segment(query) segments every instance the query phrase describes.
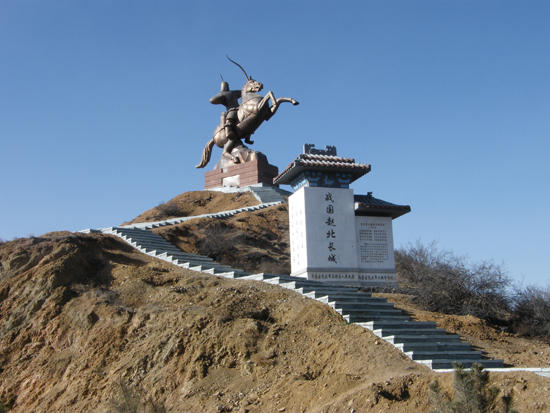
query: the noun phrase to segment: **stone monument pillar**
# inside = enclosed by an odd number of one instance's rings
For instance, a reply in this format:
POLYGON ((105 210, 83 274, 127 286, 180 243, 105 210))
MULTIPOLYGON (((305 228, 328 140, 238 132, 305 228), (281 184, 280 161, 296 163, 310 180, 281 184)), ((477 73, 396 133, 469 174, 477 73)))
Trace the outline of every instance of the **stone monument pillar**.
POLYGON ((289 198, 289 211, 291 254, 291 275, 332 284, 374 287, 392 283, 396 281, 393 243, 392 220, 411 211, 410 207, 397 205, 374 198, 370 192, 367 196, 355 195, 348 185, 372 170, 370 165, 356 163, 354 159, 338 157, 335 147, 328 147, 324 150, 315 149, 313 145, 305 145, 303 154, 299 155, 273 182, 277 184, 290 184, 296 192, 289 198))

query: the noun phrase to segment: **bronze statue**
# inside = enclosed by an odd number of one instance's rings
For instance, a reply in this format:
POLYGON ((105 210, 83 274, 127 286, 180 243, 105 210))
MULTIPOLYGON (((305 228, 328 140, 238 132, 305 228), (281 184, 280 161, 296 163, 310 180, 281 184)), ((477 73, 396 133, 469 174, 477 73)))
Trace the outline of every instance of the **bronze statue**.
POLYGON ((212 149, 214 144, 223 149, 222 157, 226 157, 234 164, 241 163, 240 158, 232 154, 233 150, 241 147, 246 148, 242 140, 249 144, 253 144, 251 136, 263 122, 269 120, 277 111, 280 103, 287 102, 296 105, 300 104, 292 98, 282 98, 276 99, 273 92, 269 91, 264 97, 256 93, 263 89, 263 84, 248 76, 242 66, 228 58, 229 60, 241 68, 247 79, 241 91, 229 91, 229 85, 222 79, 222 86, 219 94, 209 100, 214 104, 223 104, 228 110, 222 114, 220 123, 215 130, 213 137, 206 145, 203 151, 201 163, 195 167, 204 168, 210 160, 212 149), (242 104, 238 105, 239 96, 242 104), (268 106, 271 99, 272 106, 268 106))

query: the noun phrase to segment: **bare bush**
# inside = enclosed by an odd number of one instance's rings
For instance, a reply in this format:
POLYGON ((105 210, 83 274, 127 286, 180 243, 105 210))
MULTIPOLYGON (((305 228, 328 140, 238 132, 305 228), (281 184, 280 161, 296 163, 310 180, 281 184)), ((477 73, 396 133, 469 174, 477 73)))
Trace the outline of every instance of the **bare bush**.
POLYGON ((184 216, 178 205, 178 203, 174 201, 170 201, 166 202, 161 202, 156 208, 159 213, 162 217, 171 217, 178 216, 176 217, 184 216))
POLYGON ((511 281, 501 265, 497 265, 490 261, 485 261, 478 263, 469 263, 466 256, 458 256, 449 251, 437 249, 435 243, 425 246, 418 242, 414 245, 410 244, 407 248, 399 248, 395 253, 398 282, 401 291, 414 296, 414 301, 419 304, 427 310, 449 314, 466 315, 470 314, 493 322, 501 320, 506 316, 510 306, 510 297, 507 291, 511 281))
POLYGON ((216 221, 203 229, 204 238, 199 243, 198 247, 200 255, 205 255, 219 262, 234 262, 238 260, 238 246, 244 243, 245 237, 245 233, 230 228, 223 223, 216 221))
POLYGON ((550 287, 542 288, 535 286, 529 286, 521 290, 517 291, 514 301, 513 318, 513 325, 514 329, 518 334, 528 336, 537 336, 542 337, 545 341, 550 342, 550 287))
POLYGON ((275 274, 290 275, 290 266, 288 262, 281 262, 267 261, 260 264, 258 268, 258 272, 271 274, 275 274))

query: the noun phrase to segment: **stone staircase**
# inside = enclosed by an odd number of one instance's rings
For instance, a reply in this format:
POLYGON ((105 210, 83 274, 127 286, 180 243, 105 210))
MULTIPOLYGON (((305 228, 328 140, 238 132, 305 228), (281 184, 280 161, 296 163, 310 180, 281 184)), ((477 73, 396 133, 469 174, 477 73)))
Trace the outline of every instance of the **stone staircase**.
MULTIPOLYGON (((215 218, 220 219, 227 218, 239 213, 249 211, 253 211, 284 203, 284 198, 283 201, 276 201, 253 206, 209 214, 204 214, 196 216, 174 218, 162 221, 140 223, 121 226, 116 228, 136 229, 147 230, 164 226, 179 224, 188 220, 202 218, 215 218)), ((82 233, 105 232, 115 227, 100 229, 87 229, 78 231, 82 233)))
MULTIPOLYGON (((329 305, 348 322, 357 324, 372 331, 378 336, 392 344, 413 360, 434 369, 451 369, 455 361, 469 367, 474 363, 479 363, 488 368, 503 368, 503 360, 484 359, 480 351, 472 351, 470 343, 462 341, 458 336, 436 328, 435 322, 415 322, 381 297, 372 297, 371 293, 361 292, 357 288, 332 285, 290 276, 264 273, 254 274, 222 265, 205 256, 185 253, 159 236, 146 230, 168 224, 160 223, 148 223, 97 230, 86 230, 81 232, 101 232, 119 237, 145 254, 164 260, 180 267, 224 277, 255 280, 278 285, 329 305)), ((240 209, 218 214, 209 214, 208 217, 222 217, 234 214, 240 209)), ((181 220, 199 217, 188 217, 181 220)))
POLYGON ((222 187, 209 189, 209 191, 214 191, 228 193, 251 192, 260 203, 286 202, 285 197, 292 195, 292 192, 287 191, 271 185, 263 183, 259 183, 243 187, 222 187))
POLYGON ((265 184, 255 184, 248 186, 253 194, 261 203, 280 202, 286 202, 284 196, 289 197, 292 193, 281 189, 276 187, 265 184))

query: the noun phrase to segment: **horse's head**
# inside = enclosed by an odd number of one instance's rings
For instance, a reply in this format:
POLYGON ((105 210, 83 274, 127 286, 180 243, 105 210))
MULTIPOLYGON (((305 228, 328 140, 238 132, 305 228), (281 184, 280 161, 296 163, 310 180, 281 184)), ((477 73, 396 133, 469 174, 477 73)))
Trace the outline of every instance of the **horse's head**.
POLYGON ((251 78, 251 76, 248 76, 245 70, 237 63, 232 60, 226 55, 229 60, 236 65, 241 68, 247 80, 247 81, 243 87, 242 90, 243 93, 253 92, 257 92, 262 90, 263 88, 263 84, 251 78))
POLYGON ((245 92, 257 92, 262 90, 263 88, 263 84, 251 78, 244 84, 242 91, 245 92))

